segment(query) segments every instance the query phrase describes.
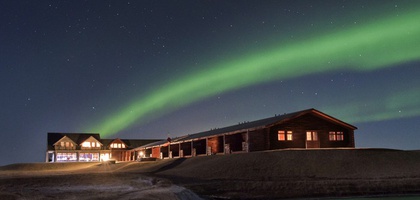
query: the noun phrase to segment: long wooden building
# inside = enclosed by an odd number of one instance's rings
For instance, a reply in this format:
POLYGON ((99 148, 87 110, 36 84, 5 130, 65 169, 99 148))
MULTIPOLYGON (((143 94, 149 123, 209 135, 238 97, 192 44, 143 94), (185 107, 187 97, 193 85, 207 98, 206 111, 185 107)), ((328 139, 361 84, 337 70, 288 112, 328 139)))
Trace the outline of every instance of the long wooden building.
POLYGON ((259 151, 281 149, 302 149, 325 148, 355 148, 354 133, 356 127, 315 109, 308 109, 296 112, 272 117, 250 122, 246 122, 235 125, 183 136, 147 144, 137 148, 133 149, 140 158, 160 158, 187 157, 205 155, 224 154, 259 151))

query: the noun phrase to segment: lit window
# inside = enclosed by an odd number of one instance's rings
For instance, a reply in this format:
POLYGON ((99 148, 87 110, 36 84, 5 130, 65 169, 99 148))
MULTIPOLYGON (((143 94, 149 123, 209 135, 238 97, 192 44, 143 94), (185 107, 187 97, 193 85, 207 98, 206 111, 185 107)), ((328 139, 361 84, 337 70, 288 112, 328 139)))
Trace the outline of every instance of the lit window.
POLYGON ((287 140, 289 141, 293 140, 293 136, 292 131, 287 131, 287 140))
POLYGON ((118 143, 118 147, 116 148, 121 148, 121 143, 118 143))
POLYGON ((60 146, 64 147, 65 145, 65 143, 64 142, 60 142, 60 146))
POLYGON ((344 140, 344 136, 343 132, 337 132, 337 140, 342 141, 344 140))
POLYGON ((126 148, 124 144, 122 144, 122 148, 126 148))
POLYGON ((281 141, 285 141, 285 131, 278 131, 278 140, 281 141))
POLYGON ((316 141, 318 140, 317 133, 316 131, 307 131, 306 133, 307 137, 307 141, 316 141))
POLYGON ((337 132, 329 132, 329 139, 330 141, 334 141, 338 139, 337 138, 336 136, 337 136, 336 133, 337 132))
POLYGON ((294 132, 290 131, 279 130, 278 133, 278 140, 281 141, 292 141, 293 139, 293 133, 294 132))
POLYGON ((91 143, 89 142, 83 142, 82 145, 82 147, 91 147, 91 143))
POLYGON ((77 154, 75 153, 57 153, 57 162, 75 161, 77 161, 77 154))
POLYGON ((329 134, 329 140, 332 141, 342 141, 344 140, 344 136, 343 132, 338 132, 330 131, 329 134))

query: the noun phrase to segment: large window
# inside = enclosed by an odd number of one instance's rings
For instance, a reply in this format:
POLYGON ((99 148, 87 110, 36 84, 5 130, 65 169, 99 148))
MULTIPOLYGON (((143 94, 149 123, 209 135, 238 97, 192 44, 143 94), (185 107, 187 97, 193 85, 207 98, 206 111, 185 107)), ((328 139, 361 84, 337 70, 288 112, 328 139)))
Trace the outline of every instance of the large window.
POLYGON ((344 136, 343 132, 337 131, 330 131, 329 134, 329 140, 332 141, 342 141, 344 140, 344 136))
POLYGON ((82 161, 88 161, 86 162, 95 161, 99 161, 99 153, 80 153, 79 156, 79 160, 82 161))
POLYGON ((57 153, 57 162, 66 162, 77 161, 77 157, 76 153, 57 153))
POLYGON ((306 136, 307 140, 308 141, 317 141, 318 139, 318 135, 316 131, 308 131, 306 132, 307 138, 306 136))
POLYGON ((281 141, 292 141, 293 139, 293 132, 291 131, 279 130, 278 133, 278 140, 281 141))

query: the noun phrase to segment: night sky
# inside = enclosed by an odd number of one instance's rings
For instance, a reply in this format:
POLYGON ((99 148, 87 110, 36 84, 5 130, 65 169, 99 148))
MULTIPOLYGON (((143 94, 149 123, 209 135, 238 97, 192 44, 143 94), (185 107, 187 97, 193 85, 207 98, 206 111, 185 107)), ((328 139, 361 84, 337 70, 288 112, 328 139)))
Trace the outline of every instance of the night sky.
POLYGON ((314 108, 359 127, 355 133, 356 147, 372 147, 406 149, 420 149, 420 1, 326 1, 280 1, 185 1, 17 1, 1 0, 0 5, 0 104, 1 165, 20 162, 44 162, 48 132, 99 132, 103 138, 148 139, 174 137, 259 119, 285 113, 314 108))

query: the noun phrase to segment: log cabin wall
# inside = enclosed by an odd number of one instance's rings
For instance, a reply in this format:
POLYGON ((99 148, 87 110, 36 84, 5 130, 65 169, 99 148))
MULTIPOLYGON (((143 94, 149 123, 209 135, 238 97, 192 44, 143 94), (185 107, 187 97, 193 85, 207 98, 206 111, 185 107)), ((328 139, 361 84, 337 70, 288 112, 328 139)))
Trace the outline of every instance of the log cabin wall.
POLYGON ((316 131, 318 134, 319 147, 322 148, 347 147, 354 147, 354 134, 353 130, 348 129, 345 127, 338 125, 327 120, 316 116, 312 114, 307 114, 290 120, 279 125, 276 125, 270 128, 270 133, 269 137, 270 141, 270 149, 298 148, 306 148, 306 131, 316 131), (292 141, 278 141, 278 130, 293 131, 293 137, 292 141), (329 131, 340 131, 344 133, 344 141, 329 141, 329 131))
POLYGON ((126 152, 122 150, 118 150, 112 149, 111 152, 112 157, 111 158, 115 160, 122 161, 123 161, 124 157, 123 153, 126 152))
POLYGON ((160 158, 160 147, 153 147, 152 150, 152 157, 155 158, 160 158))
POLYGON ((264 128, 266 129, 261 129, 250 131, 248 136, 249 150, 250 152, 255 151, 261 151, 269 149, 268 142, 267 142, 269 139, 269 133, 268 129, 264 128))

